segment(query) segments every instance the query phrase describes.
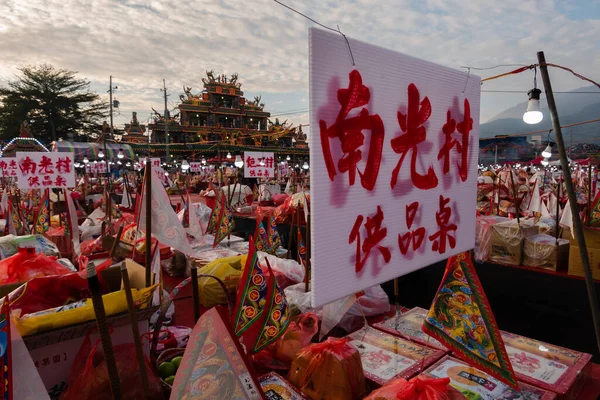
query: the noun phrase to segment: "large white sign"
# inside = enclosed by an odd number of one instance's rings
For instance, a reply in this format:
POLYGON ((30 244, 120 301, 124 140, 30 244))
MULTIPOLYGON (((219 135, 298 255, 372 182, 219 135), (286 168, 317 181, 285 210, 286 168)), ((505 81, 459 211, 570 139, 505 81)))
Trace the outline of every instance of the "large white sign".
POLYGON ((357 67, 353 68, 347 43, 341 35, 311 28, 310 33, 311 204, 313 273, 312 278, 313 306, 318 306, 427 266, 474 247, 480 92, 480 78, 399 53, 354 40, 348 40, 357 67))
POLYGON ((22 189, 59 188, 75 188, 74 154, 70 152, 16 152, 18 187, 22 189))
POLYGON ((244 178, 270 178, 274 177, 275 158, 273 152, 244 152, 244 178))
MULTIPOLYGON (((157 168, 161 168, 161 159, 157 157, 158 158, 149 158, 150 162, 151 162, 152 168, 157 169, 157 168)), ((141 158, 140 157, 139 162, 142 167, 145 167, 146 163, 146 158, 141 158)))

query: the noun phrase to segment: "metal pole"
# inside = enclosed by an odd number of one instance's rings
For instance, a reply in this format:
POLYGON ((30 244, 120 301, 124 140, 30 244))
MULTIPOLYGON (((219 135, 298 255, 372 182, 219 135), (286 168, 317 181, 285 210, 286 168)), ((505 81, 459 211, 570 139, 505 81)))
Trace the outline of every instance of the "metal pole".
POLYGON ((543 51, 539 51, 537 55, 548 104, 552 119, 553 128, 555 135, 567 193, 571 209, 575 236, 577 240, 584 273, 588 297, 592 315, 598 349, 600 350, 600 314, 598 300, 593 279, 590 263, 577 201, 576 194, 574 190, 560 123, 556 105, 549 76, 545 58, 543 51))
POLYGON ((165 132, 166 154, 166 158, 167 158, 166 162, 169 163, 170 161, 169 138, 168 125, 168 115, 169 113, 167 103, 167 91, 166 86, 165 79, 163 79, 163 83, 164 103, 164 108, 165 132))

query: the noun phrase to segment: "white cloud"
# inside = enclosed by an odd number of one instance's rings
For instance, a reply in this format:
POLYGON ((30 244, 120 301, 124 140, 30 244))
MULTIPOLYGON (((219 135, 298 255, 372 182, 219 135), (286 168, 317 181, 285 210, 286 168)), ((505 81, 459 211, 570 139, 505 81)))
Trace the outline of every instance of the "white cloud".
MULTIPOLYGON (((176 101, 183 85, 192 86, 198 92, 205 69, 221 73, 239 72, 242 89, 255 94, 297 93, 289 104, 267 104, 267 108, 295 110, 306 108, 305 98, 308 90, 308 54, 307 29, 312 23, 269 0, 208 0, 185 2, 150 0, 4 0, 0 5, 0 55, 0 84, 12 77, 19 65, 47 62, 59 67, 76 70, 93 81, 95 88, 104 96, 110 74, 121 88, 116 95, 121 102, 121 115, 115 121, 122 123, 128 121, 131 111, 138 111, 141 120, 149 116, 150 108, 163 109, 160 89, 164 77, 171 92, 170 102, 176 101)), ((552 0, 477 0, 395 0, 299 1, 287 0, 290 5, 330 26, 338 25, 348 36, 373 43, 456 68, 462 65, 483 66, 511 63, 535 63, 537 50, 544 49, 549 61, 573 67, 583 74, 593 77, 600 68, 599 48, 600 21, 593 19, 572 20, 557 11, 552 0)), ((508 106, 524 99, 524 95, 483 94, 482 117, 487 119, 508 106)), ((485 84, 484 89, 528 90, 532 84, 532 74, 526 73, 485 84)), ((582 86, 583 82, 563 72, 552 71, 556 90, 567 90, 582 86)), ((500 69, 483 72, 484 77, 504 71, 500 69)), ((302 123, 300 115, 289 117, 295 123, 302 123)))

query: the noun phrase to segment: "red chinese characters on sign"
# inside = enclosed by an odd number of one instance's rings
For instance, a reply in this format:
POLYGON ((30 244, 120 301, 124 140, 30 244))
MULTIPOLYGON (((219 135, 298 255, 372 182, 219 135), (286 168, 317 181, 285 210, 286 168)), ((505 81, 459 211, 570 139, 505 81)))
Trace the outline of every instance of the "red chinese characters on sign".
POLYGON ((455 247, 456 243, 455 233, 457 229, 457 225, 453 223, 449 223, 452 215, 452 209, 447 206, 450 201, 450 199, 440 195, 439 200, 439 211, 437 211, 435 217, 439 230, 428 238, 432 243, 432 250, 441 254, 445 254, 448 244, 452 250, 455 247))
POLYGON ((60 157, 57 162, 56 164, 56 168, 58 173, 69 173, 71 172, 72 164, 72 160, 68 157, 60 157))
POLYGON ((253 157, 248 156, 246 159, 246 163, 245 164, 246 168, 254 168, 257 166, 255 158, 253 157))
POLYGON ((398 110, 397 117, 402 133, 401 135, 391 140, 391 146, 395 153, 401 154, 400 160, 395 168, 392 172, 391 187, 395 187, 401 167, 405 158, 409 151, 412 151, 410 166, 410 174, 413 185, 418 188, 424 190, 435 188, 438 184, 438 179, 432 166, 429 167, 426 175, 422 175, 416 171, 416 166, 418 155, 418 144, 426 142, 426 129, 424 125, 431 115, 432 111, 431 105, 427 95, 421 102, 419 92, 416 86, 411 83, 408 87, 408 102, 406 115, 398 110))
POLYGON ((53 168, 54 164, 52 160, 48 157, 43 155, 39 164, 39 174, 54 174, 54 170, 53 168))
POLYGON ((27 156, 19 163, 19 167, 23 174, 25 175, 34 174, 36 173, 37 165, 29 156, 27 156))
POLYGON ((319 123, 321 144, 325 163, 330 178, 332 182, 337 172, 330 146, 330 139, 338 139, 343 153, 337 164, 340 173, 348 173, 349 185, 354 185, 357 170, 363 187, 368 190, 373 190, 377 180, 382 157, 382 150, 385 132, 383 122, 378 114, 370 115, 367 109, 363 108, 356 117, 347 118, 348 114, 354 109, 368 104, 370 97, 370 89, 362 84, 362 78, 357 69, 349 73, 349 85, 347 89, 339 89, 336 97, 341 107, 334 124, 328 127, 326 121, 320 119, 319 123), (371 135, 369 149, 364 172, 358 170, 358 164, 362 159, 362 150, 360 150, 364 143, 365 137, 363 130, 371 130, 371 135))
POLYGON ((361 242, 361 237, 360 230, 363 224, 364 216, 360 215, 357 217, 349 237, 349 244, 356 242, 356 256, 355 269, 357 273, 362 270, 372 250, 376 248, 383 257, 385 262, 389 263, 391 256, 390 250, 385 247, 378 244, 387 237, 387 228, 382 228, 382 224, 384 219, 384 213, 378 205, 376 214, 372 217, 368 217, 364 225, 367 235, 361 242))
POLYGON ((473 120, 471 117, 469 100, 465 98, 464 103, 464 116, 463 121, 457 124, 455 120, 451 116, 451 111, 447 110, 447 120, 442 129, 445 139, 444 145, 440 150, 438 156, 438 160, 444 159, 443 166, 443 173, 447 175, 450 171, 450 152, 455 146, 457 151, 461 156, 458 165, 459 176, 464 183, 468 177, 468 161, 469 139, 470 133, 473 128, 473 120), (461 136, 460 142, 452 137, 454 132, 458 132, 461 136))
POLYGON ((39 176, 31 176, 27 178, 29 186, 33 188, 38 187, 40 187, 39 176))
POLYGON ((411 230, 416 214, 419 209, 419 202, 414 202, 411 204, 406 206, 406 225, 409 230, 403 234, 398 234, 398 242, 401 254, 406 256, 412 244, 412 250, 416 251, 421 248, 426 234, 426 229, 423 227, 411 230))

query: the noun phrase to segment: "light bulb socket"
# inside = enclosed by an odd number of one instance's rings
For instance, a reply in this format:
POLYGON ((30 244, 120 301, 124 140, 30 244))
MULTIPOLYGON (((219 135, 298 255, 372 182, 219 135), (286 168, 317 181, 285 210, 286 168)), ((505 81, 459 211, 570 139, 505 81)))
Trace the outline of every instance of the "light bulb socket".
POLYGON ((528 91, 529 100, 540 100, 540 98, 541 90, 537 88, 534 88, 528 91))

